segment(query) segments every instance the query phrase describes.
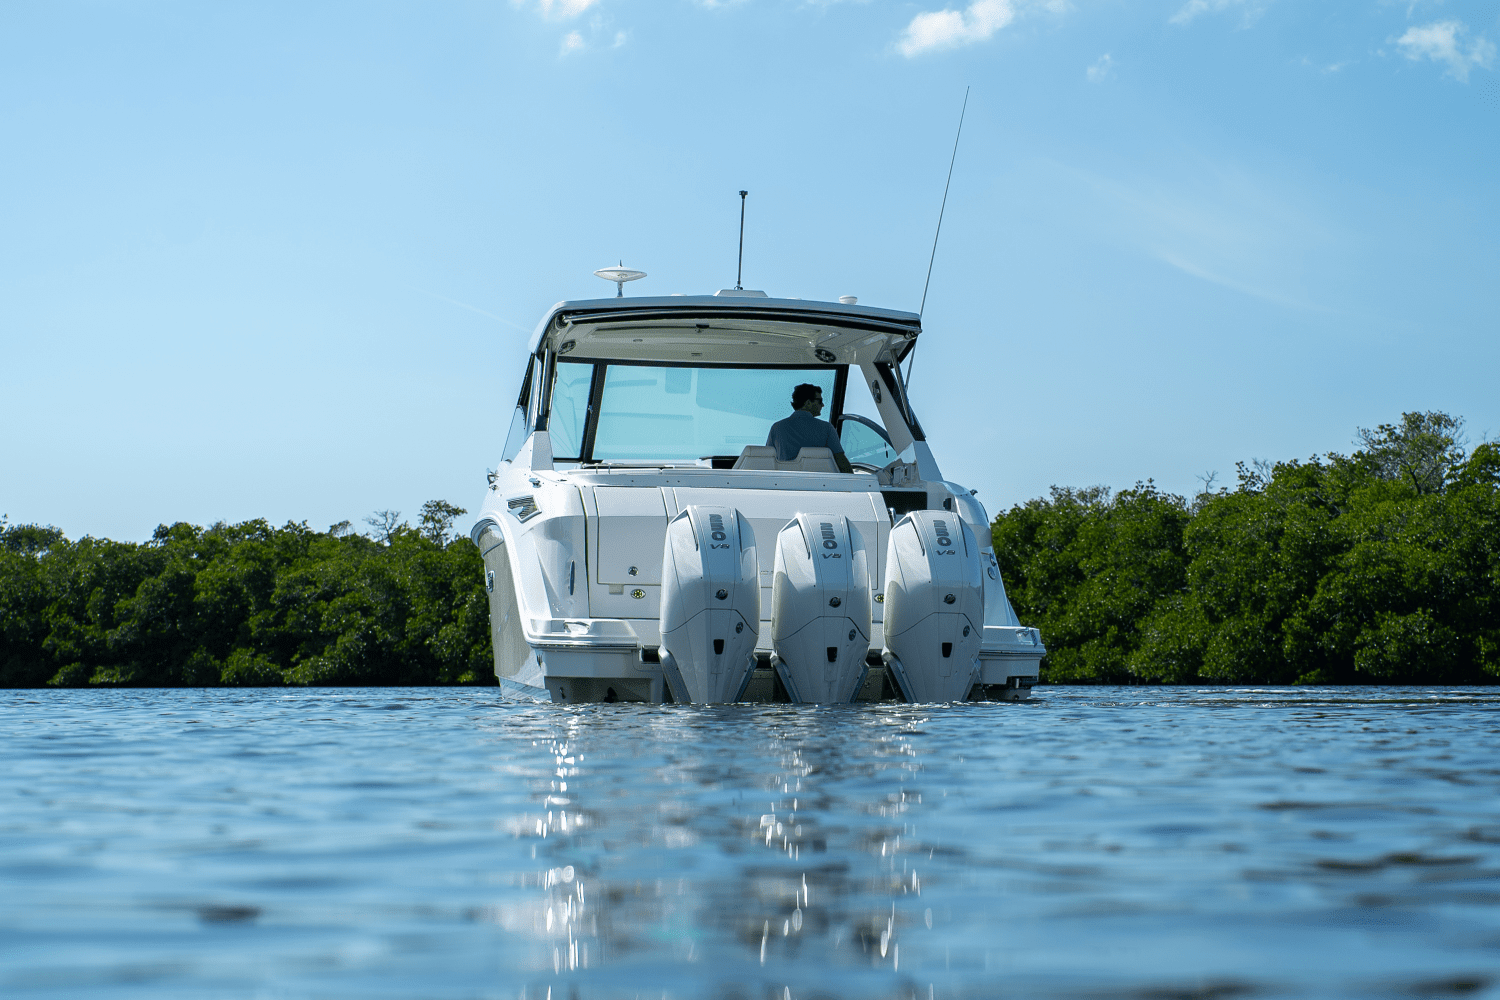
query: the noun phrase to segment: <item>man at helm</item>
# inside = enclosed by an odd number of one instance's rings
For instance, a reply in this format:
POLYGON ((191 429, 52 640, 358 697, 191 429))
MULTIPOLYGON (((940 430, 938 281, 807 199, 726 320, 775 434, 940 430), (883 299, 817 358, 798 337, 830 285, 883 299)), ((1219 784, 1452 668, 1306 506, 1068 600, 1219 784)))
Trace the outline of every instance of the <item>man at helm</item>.
POLYGON ((772 424, 766 444, 776 449, 778 461, 794 461, 803 447, 825 447, 830 449, 840 472, 852 474, 853 470, 847 459, 837 433, 830 423, 817 419, 824 406, 821 386, 813 384, 799 384, 794 388, 791 403, 794 412, 789 417, 772 424))

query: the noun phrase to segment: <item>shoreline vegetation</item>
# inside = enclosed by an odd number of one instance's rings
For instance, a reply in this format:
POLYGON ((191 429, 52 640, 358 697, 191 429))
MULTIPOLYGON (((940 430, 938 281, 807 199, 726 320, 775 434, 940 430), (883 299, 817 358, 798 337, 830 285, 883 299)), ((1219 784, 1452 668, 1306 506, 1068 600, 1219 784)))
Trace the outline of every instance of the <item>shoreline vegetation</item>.
MULTIPOLYGON (((1236 486, 1214 489, 1214 474, 1193 499, 1158 491, 1149 480, 1126 490, 1060 488, 996 516, 991 530, 1011 601, 1022 621, 1040 629, 1047 647, 1042 684, 1485 685, 1500 683, 1500 446, 1489 441, 1467 451, 1460 419, 1429 411, 1359 433, 1357 451, 1301 461, 1240 463, 1236 486)), ((159 526, 149 542, 67 539, 56 528, 0 521, 0 688, 75 687, 495 685, 482 562, 473 543, 450 530, 463 508, 430 500, 413 528, 391 510, 366 518, 370 534, 356 533, 347 520, 320 533, 303 522, 159 526)))
POLYGON ((452 521, 466 511, 443 501, 425 503, 417 528, 400 521, 400 512, 380 511, 370 518, 371 535, 355 533, 347 520, 322 533, 297 522, 276 528, 261 520, 203 528, 183 523, 159 526, 150 541, 138 544, 90 538, 68 541, 58 530, 30 525, 4 526, 0 534, 0 687, 344 686, 495 685, 482 561, 470 539, 451 536, 452 521))
POLYGON ((1500 445, 1486 441, 1467 453, 1460 419, 1431 412, 1403 414, 1401 422, 1358 431, 1358 450, 1300 461, 1239 463, 1236 486, 1214 490, 1212 473, 1192 500, 1158 491, 1149 480, 1124 491, 1061 488, 995 517, 992 537, 1010 598, 1022 622, 1040 629, 1049 651, 1041 679, 1047 683, 1142 684, 1486 685, 1500 683, 1500 445))

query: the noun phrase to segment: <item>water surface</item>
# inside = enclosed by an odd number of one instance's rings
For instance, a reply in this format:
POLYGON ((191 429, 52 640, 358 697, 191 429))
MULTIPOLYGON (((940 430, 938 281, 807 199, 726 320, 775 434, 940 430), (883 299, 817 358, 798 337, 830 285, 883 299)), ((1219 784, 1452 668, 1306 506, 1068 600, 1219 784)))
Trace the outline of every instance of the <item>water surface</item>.
POLYGON ((504 702, 494 689, 0 691, 0 995, 11 997, 835 998, 1062 997, 1121 998, 1468 996, 1500 994, 1500 691, 1492 689, 1087 689, 1040 689, 1032 703, 941 706, 555 706, 504 702))

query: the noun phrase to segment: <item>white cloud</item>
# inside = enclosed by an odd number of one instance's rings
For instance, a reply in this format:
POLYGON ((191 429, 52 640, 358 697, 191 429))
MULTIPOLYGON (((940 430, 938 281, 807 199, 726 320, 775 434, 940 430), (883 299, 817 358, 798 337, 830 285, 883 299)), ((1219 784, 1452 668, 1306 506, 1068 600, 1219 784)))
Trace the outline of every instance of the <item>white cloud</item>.
MULTIPOLYGON (((599 10, 577 27, 567 30, 559 41, 559 58, 576 53, 622 47, 629 42, 628 30, 617 29, 609 15, 599 10)), ((576 21, 587 11, 599 4, 599 0, 511 0, 511 5, 517 9, 532 10, 548 21, 576 21)))
POLYGON ((570 19, 578 16, 595 4, 599 0, 538 0, 540 9, 544 17, 556 17, 560 19, 570 19))
POLYGON ((1169 23, 1178 24, 1186 24, 1203 14, 1219 12, 1234 9, 1243 9, 1243 25, 1248 26, 1264 12, 1264 0, 1190 0, 1169 19, 1169 23))
POLYGON ((1102 82, 1112 74, 1114 63, 1110 54, 1106 53, 1086 69, 1086 76, 1089 82, 1094 83, 1102 82))
POLYGON ((1471 68, 1476 67, 1488 68, 1493 64, 1497 47, 1485 38, 1478 38, 1465 49, 1460 38, 1467 30, 1464 24, 1456 20, 1447 20, 1408 29, 1395 43, 1407 58, 1416 61, 1427 59, 1447 65, 1449 75, 1462 82, 1466 82, 1471 68))
POLYGON ((1301 65, 1308 68, 1313 69, 1325 75, 1330 75, 1338 73, 1349 66, 1354 64, 1356 60, 1346 60, 1325 64, 1319 64, 1304 55, 1301 60, 1301 65))
POLYGON ((1057 12, 1066 8, 1066 0, 975 0, 963 11, 948 9, 918 13, 907 26, 897 44, 903 55, 912 57, 926 52, 957 47, 984 41, 1014 21, 1023 6, 1039 6, 1057 12))

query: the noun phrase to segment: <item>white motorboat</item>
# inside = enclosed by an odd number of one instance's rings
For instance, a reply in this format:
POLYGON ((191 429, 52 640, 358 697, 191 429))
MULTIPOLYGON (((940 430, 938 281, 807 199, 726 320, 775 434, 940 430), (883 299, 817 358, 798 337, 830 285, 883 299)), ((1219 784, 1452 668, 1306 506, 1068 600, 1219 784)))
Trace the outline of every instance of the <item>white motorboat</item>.
POLYGON ((527 368, 515 407, 496 416, 510 422, 504 450, 471 536, 483 554, 497 677, 505 693, 564 703, 901 700, 921 702, 1026 698, 1045 652, 1038 631, 1020 624, 1004 592, 984 508, 971 491, 943 477, 907 397, 899 365, 921 336, 920 315, 841 302, 780 299, 735 288, 707 296, 625 297, 561 302, 547 313, 531 338, 527 368), (841 473, 829 448, 805 448, 784 462, 765 442, 772 423, 789 415, 793 387, 804 382, 820 386, 853 473, 841 473))

